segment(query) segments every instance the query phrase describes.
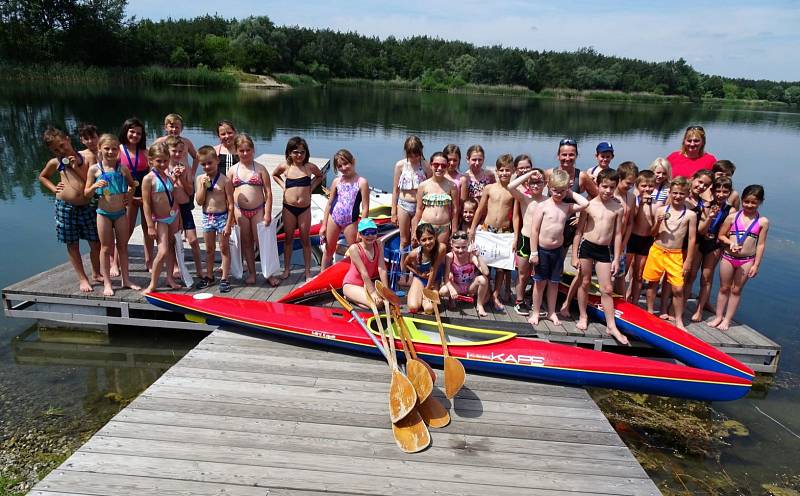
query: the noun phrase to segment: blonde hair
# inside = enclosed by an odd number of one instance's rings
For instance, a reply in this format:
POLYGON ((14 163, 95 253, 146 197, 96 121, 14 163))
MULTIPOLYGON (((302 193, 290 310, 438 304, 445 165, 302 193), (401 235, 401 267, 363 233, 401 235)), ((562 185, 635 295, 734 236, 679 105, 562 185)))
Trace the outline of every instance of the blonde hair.
POLYGON ((657 157, 650 165, 649 170, 656 172, 657 167, 662 167, 666 174, 666 182, 670 181, 672 177, 672 168, 670 163, 667 159, 662 157, 657 157))
POLYGON ((120 143, 118 137, 112 134, 108 133, 103 133, 100 137, 98 141, 98 147, 102 146, 105 142, 111 142, 115 147, 119 147, 120 143))
POLYGON ((554 169, 551 173, 548 183, 548 187, 551 189, 559 188, 563 188, 568 186, 570 181, 570 177, 568 173, 561 169, 554 169))
POLYGON ((164 125, 171 124, 177 122, 179 122, 182 126, 183 124, 183 119, 181 115, 176 113, 170 113, 165 117, 164 121, 164 125))
POLYGON ((243 141, 249 144, 251 148, 255 149, 254 143, 252 139, 248 134, 244 133, 238 133, 234 141, 234 145, 237 149, 243 141))
POLYGON ((338 162, 341 158, 341 160, 347 163, 354 164, 355 162, 355 158, 349 150, 345 149, 339 149, 335 154, 333 158, 335 168, 338 168, 338 162))
POLYGON ((151 159, 158 157, 169 157, 169 151, 167 146, 165 142, 159 142, 150 146, 148 150, 148 158, 151 159))
POLYGON ((165 145, 169 148, 173 148, 184 143, 183 139, 179 136, 168 136, 164 141, 165 145))
POLYGON ((683 176, 677 176, 677 177, 671 180, 669 184, 670 184, 670 192, 674 186, 678 186, 682 189, 687 189, 689 186, 689 181, 683 176))
POLYGON ((704 148, 706 144, 706 135, 704 130, 698 126, 691 126, 685 131, 683 139, 681 145, 681 152, 684 156, 686 152, 686 147, 685 142, 691 135, 700 139, 702 144, 699 149, 699 154, 701 157, 704 153, 704 148))

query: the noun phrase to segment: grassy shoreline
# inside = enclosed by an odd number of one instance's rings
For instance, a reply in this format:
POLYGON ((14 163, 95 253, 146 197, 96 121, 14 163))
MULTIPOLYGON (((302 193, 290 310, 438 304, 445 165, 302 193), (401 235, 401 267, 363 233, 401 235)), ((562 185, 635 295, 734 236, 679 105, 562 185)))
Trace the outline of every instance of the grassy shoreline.
MULTIPOLYGON (((259 76, 228 67, 221 70, 213 70, 205 67, 191 68, 176 68, 157 66, 133 68, 104 68, 62 64, 48 65, 35 64, 17 65, 0 63, 0 82, 13 83, 30 83, 78 85, 88 84, 93 85, 195 86, 216 89, 229 89, 251 86, 259 81, 259 76)), ((719 108, 764 110, 790 110, 796 107, 780 101, 704 98, 699 102, 694 102, 684 96, 649 93, 629 93, 607 90, 581 90, 565 88, 545 88, 538 93, 523 86, 466 84, 455 87, 428 90, 417 80, 403 80, 331 79, 326 85, 341 87, 390 89, 413 91, 425 91, 461 94, 511 96, 552 100, 592 101, 669 104, 685 104, 698 103, 704 106, 719 108)), ((324 86, 309 75, 282 73, 271 75, 276 81, 294 88, 324 86)))

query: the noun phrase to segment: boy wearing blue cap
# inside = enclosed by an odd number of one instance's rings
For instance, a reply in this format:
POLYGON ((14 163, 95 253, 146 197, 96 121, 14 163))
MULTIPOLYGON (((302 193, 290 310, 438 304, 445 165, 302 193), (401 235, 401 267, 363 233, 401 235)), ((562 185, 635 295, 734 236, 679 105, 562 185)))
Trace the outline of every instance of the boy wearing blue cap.
POLYGON ((351 264, 344 278, 342 289, 344 296, 351 301, 364 307, 368 307, 369 303, 365 295, 365 287, 369 292, 371 297, 379 307, 383 301, 372 281, 379 277, 384 286, 388 287, 387 271, 383 255, 383 243, 377 240, 378 229, 374 221, 370 218, 365 218, 358 222, 358 241, 349 247, 346 254, 350 257, 351 264))
POLYGON ((599 193, 596 180, 601 171, 609 169, 613 170, 610 166, 614 156, 614 149, 612 143, 604 141, 597 144, 595 156, 598 164, 582 172, 581 184, 585 184, 589 199, 596 197, 599 193))

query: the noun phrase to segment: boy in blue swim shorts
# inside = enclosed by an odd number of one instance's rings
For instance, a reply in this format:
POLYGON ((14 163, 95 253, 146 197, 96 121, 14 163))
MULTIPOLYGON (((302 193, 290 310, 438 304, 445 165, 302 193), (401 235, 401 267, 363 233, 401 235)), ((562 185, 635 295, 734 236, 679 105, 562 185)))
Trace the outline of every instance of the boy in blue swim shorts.
POLYGON ((556 169, 551 173, 548 183, 551 197, 536 206, 531 221, 531 252, 529 260, 534 265, 534 286, 529 323, 535 327, 539 322, 539 313, 546 286, 547 292, 548 318, 556 325, 561 325, 556 310, 556 299, 563 269, 564 249, 564 231, 567 220, 570 216, 586 208, 589 202, 586 198, 570 190, 570 176, 565 170, 556 169), (568 203, 563 200, 571 196, 573 202, 568 203))
POLYGON ((213 147, 209 146, 202 146, 197 153, 199 162, 205 172, 197 177, 195 188, 196 193, 195 200, 201 206, 203 214, 202 219, 206 253, 206 273, 196 285, 198 289, 207 287, 214 282, 213 270, 214 266, 217 234, 221 234, 219 241, 219 247, 222 257, 222 278, 219 285, 220 293, 227 293, 232 289, 229 281, 230 261, 229 241, 234 219, 233 187, 231 181, 219 169, 219 159, 213 147))
POLYGON ((89 151, 75 152, 68 136, 63 131, 53 128, 48 128, 43 135, 43 139, 53 156, 45 165, 39 175, 39 182, 56 196, 55 207, 56 232, 58 241, 67 245, 68 258, 79 279, 79 288, 81 292, 92 292, 92 283, 102 283, 104 278, 100 275, 99 256, 100 248, 96 217, 96 204, 84 196, 84 190, 87 174, 93 155, 89 151), (84 269, 79 243, 81 239, 88 241, 90 246, 90 255, 93 273, 91 283, 84 269), (55 185, 51 179, 57 173, 60 181, 55 185))

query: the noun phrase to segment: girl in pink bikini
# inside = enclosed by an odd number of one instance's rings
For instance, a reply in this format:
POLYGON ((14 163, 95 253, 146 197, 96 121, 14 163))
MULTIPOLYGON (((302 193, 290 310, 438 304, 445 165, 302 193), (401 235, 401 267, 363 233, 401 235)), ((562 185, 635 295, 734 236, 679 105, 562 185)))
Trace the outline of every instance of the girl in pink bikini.
POLYGON ((367 180, 356 173, 354 156, 347 149, 340 149, 334 156, 333 161, 339 175, 334 180, 331 186, 329 199, 325 210, 319 235, 324 242, 325 248, 320 270, 324 270, 331 264, 340 234, 343 230, 347 246, 352 245, 356 240, 356 223, 360 218, 367 218, 369 207, 369 185, 367 180))
POLYGON ((760 216, 758 208, 764 200, 764 188, 760 185, 750 185, 745 188, 741 197, 742 209, 729 215, 720 229, 718 239, 725 246, 720 265, 720 289, 716 305, 716 316, 708 325, 724 331, 729 328, 739 304, 743 287, 749 279, 757 276, 764 254, 769 223, 768 218, 760 216))
MULTIPOLYGON (((235 142, 236 151, 239 157, 239 162, 228 171, 227 175, 234 188, 234 197, 236 222, 240 227, 241 238, 248 274, 245 283, 253 285, 256 281, 255 256, 254 245, 258 237, 258 223, 264 223, 267 227, 272 221, 272 195, 270 177, 266 167, 254 161, 254 144, 251 138, 246 134, 242 133, 237 135, 235 142)), ((279 280, 275 277, 270 277, 268 281, 270 285, 277 286, 279 280)))
POLYGON ((440 290, 440 296, 450 297, 451 309, 458 296, 477 295, 476 309, 480 317, 488 316, 483 305, 487 298, 489 290, 488 276, 489 268, 477 253, 468 249, 468 236, 466 231, 457 231, 451 238, 451 251, 446 256, 444 264, 444 278, 445 284, 440 290))
MULTIPOLYGON (((129 232, 129 238, 135 228, 140 210, 142 214, 142 221, 145 265, 149 271, 152 267, 154 239, 148 233, 144 216, 142 193, 142 182, 150 171, 148 163, 148 150, 146 144, 145 128, 142 121, 134 117, 126 120, 123 124, 119 134, 120 148, 120 161, 123 166, 128 168, 135 181, 135 190, 127 208, 129 232)), ((117 254, 112 265, 110 273, 113 278, 119 275, 119 262, 117 254)))

